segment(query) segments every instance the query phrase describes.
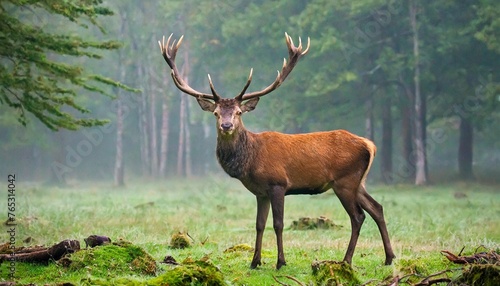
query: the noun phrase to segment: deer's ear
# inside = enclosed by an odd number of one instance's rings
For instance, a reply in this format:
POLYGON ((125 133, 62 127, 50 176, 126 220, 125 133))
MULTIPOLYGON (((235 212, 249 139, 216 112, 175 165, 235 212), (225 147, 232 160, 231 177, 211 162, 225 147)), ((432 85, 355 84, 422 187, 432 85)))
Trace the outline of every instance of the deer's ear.
POLYGON ((215 110, 216 106, 216 104, 208 100, 200 98, 197 98, 197 101, 200 106, 203 109, 201 110, 212 112, 215 110))
POLYGON ((243 104, 242 103, 241 107, 240 107, 243 113, 248 112, 249 112, 255 109, 256 106, 259 101, 260 98, 258 97, 255 98, 251 99, 247 101, 243 104))

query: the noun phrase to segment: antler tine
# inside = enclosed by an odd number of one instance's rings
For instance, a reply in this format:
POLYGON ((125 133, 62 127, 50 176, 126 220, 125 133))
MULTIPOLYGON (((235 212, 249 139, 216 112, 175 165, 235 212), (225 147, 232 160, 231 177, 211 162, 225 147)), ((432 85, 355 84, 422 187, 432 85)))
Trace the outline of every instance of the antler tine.
POLYGON ((174 56, 174 59, 177 51, 174 47, 176 40, 175 38, 172 43, 171 45, 170 43, 171 39, 172 35, 172 33, 167 40, 166 49, 167 47, 167 52, 169 55, 170 56, 174 56))
POLYGON ((287 45, 289 49, 289 54, 292 55, 293 55, 295 51, 297 51, 301 53, 300 55, 304 55, 309 51, 310 45, 310 37, 308 37, 308 41, 306 49, 303 51, 302 52, 303 45, 302 47, 301 37, 299 37, 299 43, 298 47, 295 47, 293 41, 293 39, 285 32, 286 37, 287 45))
POLYGON ((310 45, 310 37, 308 37, 308 41, 307 45, 306 50, 302 52, 302 55, 304 55, 309 51, 310 45))
POLYGON ((174 39, 171 45, 170 43, 172 39, 173 32, 168 38, 165 44, 165 35, 162 39, 162 42, 158 41, 163 56, 165 60, 171 69, 171 75, 173 79, 174 83, 178 89, 185 93, 198 98, 203 98, 218 101, 218 96, 208 94, 197 91, 189 86, 187 82, 183 79, 179 72, 175 63, 176 54, 183 40, 183 36, 180 37, 179 40, 174 39))
MULTIPOLYGON (((174 69, 175 63, 176 50, 173 50, 172 46, 170 46, 170 42, 173 35, 173 33, 171 33, 167 40, 166 45, 165 42, 165 36, 163 36, 162 42, 160 46, 161 46, 162 53, 169 66, 173 69, 174 69)), ((175 44, 175 39, 174 42, 175 44)))
POLYGON ((242 100, 242 97, 248 88, 252 80, 253 70, 253 68, 251 68, 250 71, 247 81, 243 89, 237 97, 236 95, 236 99, 240 101, 242 100))
POLYGON ((291 45, 291 46, 295 45, 293 43, 293 39, 286 33, 288 32, 285 32, 285 36, 288 47, 289 46, 291 45))
POLYGON ((209 83, 212 93, 213 96, 215 101, 217 101, 221 98, 220 97, 215 90, 213 83, 211 79, 210 74, 208 74, 208 77, 209 83))
MULTIPOLYGON (((168 51, 171 51, 171 56, 174 60, 176 55, 176 54, 183 40, 184 35, 183 35, 178 39, 180 40, 174 39, 174 40, 168 49, 168 51)), ((168 48, 169 44, 171 38, 173 34, 172 33, 168 39, 167 44, 167 46, 168 48)))
MULTIPOLYGON (((273 91, 279 87, 284 81, 293 69, 297 63, 299 59, 309 51, 310 43, 310 39, 308 36, 308 43, 305 51, 302 51, 302 44, 300 36, 299 39, 299 43, 298 47, 295 47, 293 40, 285 31, 285 38, 288 50, 289 56, 288 61, 284 58, 283 65, 281 71, 278 71, 278 74, 274 82, 262 90, 260 91, 244 94, 242 95, 241 93, 235 98, 241 101, 249 100, 250 99, 263 96, 273 91)), ((243 93, 246 91, 247 85, 242 92, 243 93)), ((246 83, 249 85, 249 82, 246 83)))
POLYGON ((163 44, 165 40, 165 36, 163 36, 163 40, 162 41, 158 41, 159 47, 162 54, 163 54, 163 47, 162 42, 163 44))

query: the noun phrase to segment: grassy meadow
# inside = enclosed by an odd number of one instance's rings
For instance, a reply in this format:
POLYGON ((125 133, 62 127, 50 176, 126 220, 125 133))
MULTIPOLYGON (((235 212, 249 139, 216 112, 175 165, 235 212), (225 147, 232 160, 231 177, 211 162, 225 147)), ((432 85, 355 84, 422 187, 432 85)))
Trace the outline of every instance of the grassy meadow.
MULTIPOLYGON (((143 248, 157 261, 162 261, 167 254, 178 260, 207 258, 220 269, 226 282, 231 285, 277 285, 276 279, 286 284, 298 285, 286 275, 307 284, 314 280, 310 264, 316 260, 342 260, 351 234, 349 218, 332 191, 316 196, 290 196, 286 197, 284 243, 287 266, 276 272, 276 243, 270 213, 263 242, 263 265, 254 271, 249 268, 253 253, 247 251, 223 252, 228 248, 240 244, 254 245, 256 200, 238 181, 225 177, 213 177, 186 180, 167 180, 161 183, 133 182, 125 188, 114 188, 105 183, 92 185, 82 184, 66 188, 24 186, 19 182, 16 191, 16 246, 41 244, 49 246, 66 239, 79 239, 82 247, 86 247, 83 239, 92 234, 109 236, 114 242, 121 238, 143 248), (293 230, 288 227, 300 217, 314 217, 325 216, 344 227, 328 230, 293 230), (192 247, 184 249, 170 249, 170 237, 177 232, 187 232, 193 238, 192 247), (23 242, 28 236, 32 238, 30 243, 23 242)), ((384 254, 379 232, 373 220, 367 215, 353 259, 353 269, 360 282, 374 285, 396 275, 402 276, 412 271, 424 275, 457 267, 446 260, 439 252, 445 249, 457 254, 464 247, 464 254, 471 254, 480 246, 497 250, 500 246, 500 191, 497 186, 458 183, 451 185, 440 185, 425 187, 368 185, 368 192, 383 205, 390 236, 397 257, 392 266, 383 266, 384 254)), ((83 279, 94 279, 92 272, 88 267, 75 272, 68 271, 54 262, 47 265, 16 263, 16 273, 19 283, 42 285, 59 282, 71 282, 78 285, 83 279)), ((111 281, 120 277, 121 273, 110 268, 101 278, 111 281)), ((1 272, 0 281, 5 281, 8 268, 4 262, 0 267, 1 272)), ((132 278, 144 282, 152 276, 137 274, 132 278)), ((0 242, 9 242, 9 233, 1 231, 0 242)), ((163 264, 159 264, 158 274, 169 268, 163 264)), ((6 206, 7 192, 0 199, 6 206)))

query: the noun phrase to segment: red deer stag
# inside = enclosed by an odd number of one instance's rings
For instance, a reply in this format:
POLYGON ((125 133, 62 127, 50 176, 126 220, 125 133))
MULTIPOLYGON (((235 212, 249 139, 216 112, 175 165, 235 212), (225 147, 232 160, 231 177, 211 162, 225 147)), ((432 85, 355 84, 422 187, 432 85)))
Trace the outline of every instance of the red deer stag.
POLYGON ((378 226, 382 239, 386 256, 385 264, 390 265, 395 256, 391 247, 388 233, 384 219, 382 206, 367 193, 365 187, 365 180, 375 155, 376 147, 370 140, 355 135, 343 130, 292 135, 273 132, 252 133, 244 127, 241 116, 255 108, 260 98, 278 88, 290 73, 300 58, 309 51, 310 39, 304 51, 299 37, 299 47, 294 46, 292 39, 285 33, 289 56, 288 62, 285 58, 281 71, 272 84, 260 91, 245 93, 252 80, 252 69, 242 91, 235 98, 223 98, 218 95, 208 75, 211 94, 199 92, 190 87, 183 79, 175 64, 175 58, 183 38, 171 42, 172 34, 165 44, 165 37, 159 44, 163 57, 171 69, 171 75, 176 86, 183 92, 196 98, 201 108, 214 114, 217 122, 217 141, 216 154, 220 164, 227 174, 240 180, 245 187, 256 196, 257 204, 255 252, 251 264, 251 269, 261 265, 261 250, 263 233, 270 207, 273 215, 273 225, 276 235, 278 256, 276 269, 286 265, 283 249, 282 237, 284 209, 284 199, 286 195, 307 194, 320 194, 332 188, 350 217, 352 231, 350 241, 343 260, 351 264, 361 227, 365 218, 364 211, 368 212, 378 226))

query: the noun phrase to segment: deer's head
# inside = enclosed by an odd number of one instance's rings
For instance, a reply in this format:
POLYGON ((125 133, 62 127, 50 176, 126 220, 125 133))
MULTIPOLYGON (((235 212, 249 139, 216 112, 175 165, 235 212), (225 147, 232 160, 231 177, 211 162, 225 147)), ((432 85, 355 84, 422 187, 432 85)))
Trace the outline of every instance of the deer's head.
POLYGON ((280 86, 295 66, 301 56, 305 55, 309 51, 310 41, 309 37, 306 49, 302 51, 302 44, 300 38, 298 47, 294 46, 293 41, 289 35, 285 32, 285 36, 289 54, 288 62, 284 59, 282 69, 278 74, 274 82, 267 87, 260 91, 245 93, 251 82, 253 70, 251 68, 247 82, 241 92, 235 98, 222 98, 216 91, 209 74, 208 76, 211 94, 203 93, 197 91, 190 87, 184 79, 180 75, 175 63, 176 54, 184 37, 182 35, 177 42, 175 40, 170 44, 172 33, 165 44, 165 36, 162 42, 159 41, 160 49, 165 60, 171 69, 171 75, 177 88, 185 93, 195 97, 201 108, 205 111, 212 112, 215 116, 217 120, 217 124, 218 134, 223 136, 232 134, 242 126, 241 115, 255 109, 260 97, 265 95, 271 92, 280 86))

